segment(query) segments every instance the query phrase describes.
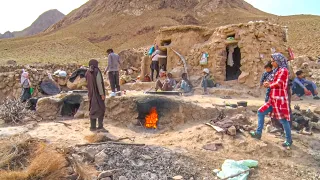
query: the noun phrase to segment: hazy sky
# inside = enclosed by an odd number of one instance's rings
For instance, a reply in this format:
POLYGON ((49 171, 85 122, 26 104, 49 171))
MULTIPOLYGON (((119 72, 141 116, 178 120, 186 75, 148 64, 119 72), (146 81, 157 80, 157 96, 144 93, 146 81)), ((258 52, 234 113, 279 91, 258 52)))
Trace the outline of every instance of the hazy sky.
POLYGON ((4 34, 3 33, 7 31, 19 31, 29 26, 43 13, 48 10, 53 9, 58 9, 61 13, 67 14, 73 10, 79 7, 83 4, 89 0, 0 0, 0 33, 4 34))
MULTIPOLYGON (((74 9, 79 7, 88 0, 1 0, 0 13, 0 33, 3 33, 8 30, 13 31, 18 31, 22 30, 32 24, 32 23, 39 15, 48 10, 53 9, 57 9, 66 15, 74 9)), ((305 14, 311 14, 320 15, 320 0, 245 0, 257 8, 270 13, 280 15, 305 14)))
POLYGON ((307 14, 320 15, 320 1, 318 0, 244 0, 251 4, 255 7, 263 11, 274 14, 283 16, 286 15, 303 14, 307 14))

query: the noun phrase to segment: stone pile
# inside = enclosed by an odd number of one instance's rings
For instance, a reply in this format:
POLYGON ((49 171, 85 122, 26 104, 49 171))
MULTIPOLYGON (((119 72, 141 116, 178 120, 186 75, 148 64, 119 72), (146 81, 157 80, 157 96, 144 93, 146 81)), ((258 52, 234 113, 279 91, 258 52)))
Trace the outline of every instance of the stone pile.
MULTIPOLYGON (((0 66, 0 100, 2 100, 7 97, 13 97, 17 98, 20 96, 21 92, 20 78, 21 78, 22 69, 25 69, 29 74, 30 80, 33 87, 37 88, 40 82, 46 78, 47 78, 47 72, 53 73, 57 70, 65 70, 69 74, 73 72, 78 68, 77 64, 60 65, 54 64, 48 64, 40 65, 42 64, 38 65, 15 65, 17 66, 10 65, 0 66)), ((37 91, 35 91, 35 95, 37 95, 37 91)))
POLYGON ((302 70, 308 79, 310 80, 310 79, 320 85, 320 63, 319 63, 314 59, 311 58, 307 56, 300 56, 291 61, 291 65, 293 69, 294 73, 299 70, 302 70))
POLYGON ((119 144, 108 143, 104 144, 75 148, 75 153, 71 154, 78 164, 85 163, 90 164, 95 166, 97 171, 102 172, 97 176, 93 176, 92 179, 101 179, 105 178, 117 180, 125 179, 146 180, 165 180, 180 176, 184 179, 189 180, 201 177, 213 178, 211 173, 204 172, 204 170, 195 160, 173 151, 162 147, 153 146, 133 145, 119 144))

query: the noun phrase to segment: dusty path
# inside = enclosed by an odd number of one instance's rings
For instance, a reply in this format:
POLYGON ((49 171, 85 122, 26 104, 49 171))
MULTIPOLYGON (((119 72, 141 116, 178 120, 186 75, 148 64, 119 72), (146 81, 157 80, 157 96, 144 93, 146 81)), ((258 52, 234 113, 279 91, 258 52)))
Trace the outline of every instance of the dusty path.
MULTIPOLYGON (((172 129, 165 129, 158 132, 135 127, 129 124, 120 125, 116 122, 109 121, 105 125, 112 135, 119 137, 129 137, 134 140, 134 143, 142 143, 150 145, 154 145, 163 146, 183 153, 198 160, 206 171, 210 172, 214 169, 219 168, 225 159, 233 159, 237 160, 246 159, 252 159, 260 161, 259 168, 252 173, 251 179, 314 179, 319 178, 320 160, 320 136, 318 132, 311 136, 306 136, 297 134, 293 131, 294 145, 291 150, 285 150, 281 147, 282 139, 274 135, 265 133, 261 141, 257 141, 252 139, 245 134, 238 133, 236 137, 232 137, 227 135, 221 135, 208 126, 204 125, 204 119, 199 121, 180 125, 172 129), (202 149, 203 145, 217 142, 222 144, 222 148, 217 151, 209 151, 202 149)), ((67 147, 76 145, 86 143, 85 136, 94 134, 89 131, 89 119, 78 119, 62 121, 72 126, 51 122, 46 122, 35 124, 29 124, 24 126, 16 127, 0 128, 0 136, 18 133, 26 133, 41 139, 45 139, 50 143, 54 144, 61 147, 67 147)), ((226 101, 230 103, 234 103, 242 99, 236 99, 226 100, 210 96, 194 96, 190 97, 182 97, 206 107, 216 104, 221 105, 226 101)), ((303 108, 308 108, 312 109, 316 107, 316 102, 310 100, 297 103, 303 108)), ((248 99, 249 108, 254 108, 259 106, 264 102, 256 99, 248 99)), ((251 120, 255 123, 255 115, 252 114, 251 120)), ((133 142, 128 139, 123 142, 133 142)))
MULTIPOLYGON (((307 136, 296 134, 293 135, 295 144, 291 150, 284 150, 281 146, 283 139, 270 134, 265 133, 263 137, 262 141, 257 141, 250 138, 245 135, 239 134, 235 138, 217 133, 213 129, 202 124, 185 124, 173 131, 169 131, 158 134, 150 132, 138 132, 124 127, 120 128, 111 124, 105 125, 112 135, 119 137, 129 137, 134 140, 134 143, 144 143, 150 145, 157 145, 166 147, 185 154, 194 158, 203 163, 203 168, 209 171, 220 167, 225 159, 233 159, 237 160, 246 159, 251 159, 258 160, 260 164, 259 169, 252 174, 251 179, 317 179, 316 171, 319 171, 320 163, 319 165, 320 156, 319 152, 320 142, 320 135, 316 134, 312 136, 307 136), (218 142, 223 144, 223 148, 215 152, 207 151, 202 148, 204 144, 218 142)), ((57 144, 59 146, 72 146, 76 144, 81 144, 86 143, 85 136, 93 134, 88 131, 89 125, 88 120, 85 119, 81 120, 64 121, 72 126, 68 128, 62 124, 52 123, 43 123, 28 132, 31 136, 46 139, 51 143, 57 144)), ((124 142, 133 143, 129 139, 124 142)))

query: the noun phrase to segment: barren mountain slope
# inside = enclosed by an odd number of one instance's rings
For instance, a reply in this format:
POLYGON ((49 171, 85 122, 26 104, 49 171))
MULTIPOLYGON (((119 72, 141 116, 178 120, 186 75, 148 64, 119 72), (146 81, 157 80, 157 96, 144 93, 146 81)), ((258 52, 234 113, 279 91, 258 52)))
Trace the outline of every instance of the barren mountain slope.
MULTIPOLYGON (((129 48, 136 48, 152 44, 159 28, 165 26, 192 24, 213 27, 234 23, 247 22, 251 20, 270 20, 275 19, 275 16, 260 11, 249 4, 242 0, 182 0, 178 2, 175 0, 130 0, 130 3, 119 0, 90 0, 85 4, 72 12, 59 22, 47 29, 45 33, 31 37, 0 41, 0 61, 4 62, 9 59, 13 59, 19 62, 25 63, 34 62, 66 62, 75 61, 84 63, 90 58, 103 58, 107 48, 111 47, 118 51, 129 48)), ((289 31, 289 32, 298 36, 305 31, 295 28, 289 31)), ((296 42, 302 44, 306 41, 295 41, 292 36, 291 42, 294 47, 296 42)), ((281 23, 287 20, 281 18, 281 23)), ((294 20, 289 18, 288 23, 294 20)), ((304 25, 301 29, 305 29, 304 25)))
POLYGON ((36 21, 35 21, 27 28, 20 32, 15 32, 15 37, 29 36, 32 35, 39 33, 45 30, 54 24, 58 22, 64 18, 65 16, 64 14, 59 11, 55 9, 53 9, 45 12, 38 17, 36 21))
POLYGON ((282 17, 279 19, 279 23, 283 25, 285 25, 289 27, 289 45, 293 48, 296 55, 306 55, 315 57, 320 55, 320 16, 303 15, 300 15, 296 16, 292 16, 282 17))
POLYGON ((205 25, 214 27, 231 23, 244 22, 254 19, 260 19, 269 15, 256 9, 249 4, 242 0, 180 0, 179 2, 175 0, 132 0, 128 3, 120 0, 91 0, 72 12, 59 22, 47 29, 46 33, 32 37, 17 39, 0 41, 0 61, 5 61, 9 59, 14 59, 23 63, 43 61, 47 62, 50 61, 62 62, 75 61, 85 62, 90 58, 102 58, 106 49, 112 47, 118 51, 123 49, 144 46, 152 44, 159 28, 164 26, 168 26, 188 24, 205 25))
POLYGON ((6 32, 6 34, 2 35, 0 33, 0 39, 10 38, 17 37, 31 36, 32 35, 37 34, 45 30, 49 27, 58 22, 66 16, 59 11, 55 9, 53 9, 45 12, 38 17, 30 26, 25 29, 21 31, 10 32, 6 32))

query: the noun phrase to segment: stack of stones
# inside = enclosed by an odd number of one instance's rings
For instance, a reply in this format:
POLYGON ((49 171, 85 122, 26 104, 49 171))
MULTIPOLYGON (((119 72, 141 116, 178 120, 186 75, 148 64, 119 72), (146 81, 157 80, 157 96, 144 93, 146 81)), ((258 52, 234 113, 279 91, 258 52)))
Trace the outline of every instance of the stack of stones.
POLYGON ((21 92, 20 78, 21 78, 22 69, 25 69, 29 74, 30 80, 33 87, 37 88, 40 82, 46 78, 47 76, 47 72, 53 73, 57 70, 65 70, 69 74, 70 74, 79 68, 77 64, 58 65, 56 64, 44 64, 42 65, 29 65, 31 66, 23 65, 12 65, 0 66, 0 92, 1 90, 0 96, 0 100, 2 100, 7 97, 12 98, 17 98, 20 96, 21 92))
POLYGON ((291 63, 292 68, 293 66, 293 71, 295 72, 299 70, 302 70, 307 78, 310 80, 311 80, 317 84, 320 85, 320 65, 315 58, 311 58, 307 56, 298 56, 300 57, 296 57, 291 63))

